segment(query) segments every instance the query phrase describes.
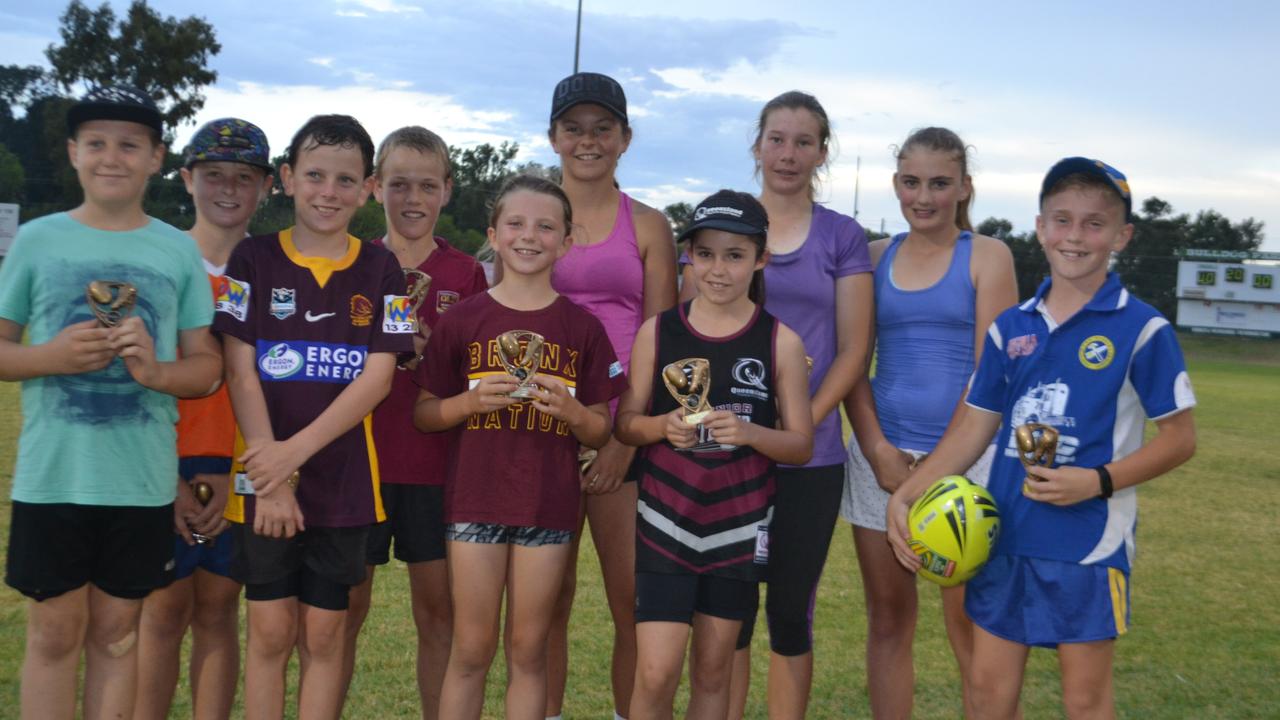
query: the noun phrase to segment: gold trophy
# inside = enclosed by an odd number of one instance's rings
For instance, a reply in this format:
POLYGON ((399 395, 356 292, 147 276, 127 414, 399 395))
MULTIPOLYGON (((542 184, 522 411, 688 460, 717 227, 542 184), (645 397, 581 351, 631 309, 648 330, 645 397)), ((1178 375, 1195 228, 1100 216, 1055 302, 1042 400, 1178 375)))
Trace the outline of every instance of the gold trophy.
POLYGON ((1024 495, 1032 480, 1038 480, 1032 469, 1036 467, 1052 467, 1055 459, 1059 438, 1059 434, 1055 427, 1040 423, 1027 423, 1015 428, 1015 436, 1020 458, 1028 473, 1024 486, 1024 495))
MULTIPOLYGON (((580 473, 585 473, 598 457, 598 452, 595 448, 581 447, 577 457, 580 469, 580 473)), ((593 479, 592 484, 595 484, 593 479)))
POLYGON ((86 299, 91 310, 101 325, 108 328, 116 327, 128 316, 135 306, 137 298, 137 288, 130 283, 121 281, 93 280, 86 286, 86 299))
POLYGON ((682 409, 684 422, 690 425, 698 425, 711 410, 707 399, 710 389, 710 362, 703 358, 686 358, 669 364, 664 367, 662 374, 663 380, 669 392, 682 409))
POLYGON ((418 312, 427 297, 432 279, 428 274, 413 268, 401 268, 407 284, 405 293, 410 302, 409 315, 413 324, 413 333, 420 333, 418 312))
POLYGON ((518 380, 518 387, 507 395, 512 398, 523 399, 532 397, 535 389, 532 381, 540 366, 544 341, 544 337, 534 331, 514 330, 500 334, 497 339, 497 347, 499 359, 505 370, 518 380))
MULTIPOLYGON (((198 501, 203 506, 207 506, 213 498, 214 492, 213 488, 209 483, 202 481, 197 481, 192 486, 193 494, 198 501)), ((216 538, 197 533, 193 531, 191 534, 196 543, 201 544, 213 544, 216 538)))

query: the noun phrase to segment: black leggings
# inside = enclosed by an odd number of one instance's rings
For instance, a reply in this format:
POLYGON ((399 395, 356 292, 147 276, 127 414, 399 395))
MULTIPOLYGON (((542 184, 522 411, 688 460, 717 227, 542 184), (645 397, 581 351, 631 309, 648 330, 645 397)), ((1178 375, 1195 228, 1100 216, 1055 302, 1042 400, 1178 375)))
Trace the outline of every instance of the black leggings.
MULTIPOLYGON (((842 496, 844 481, 844 464, 803 468, 779 468, 772 522, 770 526, 766 611, 772 652, 785 656, 801 655, 811 651, 814 606, 817 588, 826 559, 842 496)), ((755 610, 742 626, 737 645, 738 650, 749 647, 753 635, 755 610)))

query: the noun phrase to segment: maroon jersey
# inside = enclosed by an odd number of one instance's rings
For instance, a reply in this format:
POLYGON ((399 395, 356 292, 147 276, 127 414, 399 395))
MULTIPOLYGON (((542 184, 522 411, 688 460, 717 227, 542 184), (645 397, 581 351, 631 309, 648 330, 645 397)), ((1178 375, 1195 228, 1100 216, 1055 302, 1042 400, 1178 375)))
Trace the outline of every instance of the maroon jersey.
MULTIPOLYGON (((412 415, 419 388, 412 372, 397 370, 389 395, 374 411, 373 431, 383 483, 443 485, 451 432, 421 433, 413 426, 412 415)), ((486 290, 488 286, 482 266, 471 256, 451 247, 444 239, 436 237, 437 248, 416 268, 431 277, 429 291, 417 315, 422 328, 434 328, 441 314, 461 299, 486 290)), ((374 244, 383 245, 383 240, 378 240, 374 244)))
MULTIPOLYGON (((495 412, 473 415, 461 424, 453 442, 445 494, 445 522, 480 522, 575 531, 580 495, 577 458, 579 443, 565 424, 537 410, 529 402, 519 402, 495 412)), ((626 390, 626 378, 601 324, 594 316, 562 296, 538 311, 516 311, 502 305, 485 292, 464 300, 442 318, 434 330, 419 374, 427 391, 445 399, 465 391, 486 375, 506 373, 498 357, 496 338, 505 331, 527 330, 545 337, 539 374, 560 378, 583 405, 605 403, 626 390)))
MULTIPOLYGON (((302 256, 293 245, 291 228, 276 234, 254 237, 239 243, 231 257, 215 302, 214 329, 255 347, 256 366, 275 439, 287 439, 314 421, 362 371, 369 352, 412 352, 412 331, 402 273, 392 253, 349 236, 347 254, 338 260, 302 256)), ((316 453, 302 466, 297 498, 308 526, 337 527, 366 525, 385 519, 378 490, 379 466, 373 443, 371 415, 316 453)), ((244 504, 243 510, 229 505, 228 516, 246 523, 253 521, 253 496, 236 496, 244 504)))

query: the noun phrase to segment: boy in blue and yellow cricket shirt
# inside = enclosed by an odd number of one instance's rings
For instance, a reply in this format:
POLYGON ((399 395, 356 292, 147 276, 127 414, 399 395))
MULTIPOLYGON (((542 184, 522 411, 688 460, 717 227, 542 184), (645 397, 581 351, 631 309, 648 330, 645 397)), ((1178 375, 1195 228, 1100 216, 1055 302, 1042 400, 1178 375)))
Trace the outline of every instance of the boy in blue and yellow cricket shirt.
POLYGON ((988 332, 984 352, 959 417, 934 451, 892 497, 888 508, 889 538, 900 561, 914 571, 921 563, 907 545, 907 512, 912 501, 937 477, 963 472, 995 437, 999 452, 988 485, 1001 510, 1001 533, 987 565, 966 587, 966 611, 976 624, 968 718, 1014 718, 1030 646, 1058 648, 1067 717, 1112 717, 1114 704, 1111 672, 1115 639, 1128 628, 1128 580, 1136 523, 1136 485, 1176 468, 1194 453, 1193 393, 1173 328, 1155 309, 1131 295, 1108 269, 1112 253, 1122 251, 1132 235, 1130 190, 1124 175, 1102 162, 1074 156, 1053 166, 1042 183, 1037 233, 1052 270, 1033 298, 1002 313, 988 332), (1014 431, 1026 422, 1049 425, 1060 433, 1054 464, 1029 474, 1021 462, 1014 431), (1143 429, 1148 417, 1156 422, 1157 434, 1143 446, 1143 429))

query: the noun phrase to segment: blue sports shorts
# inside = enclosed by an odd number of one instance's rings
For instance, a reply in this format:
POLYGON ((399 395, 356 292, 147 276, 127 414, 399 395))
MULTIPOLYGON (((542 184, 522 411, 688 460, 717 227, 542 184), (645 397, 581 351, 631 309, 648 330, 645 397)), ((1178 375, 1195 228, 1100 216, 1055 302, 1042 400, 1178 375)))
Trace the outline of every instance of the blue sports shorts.
POLYGON ((1129 624, 1129 586, 1127 573, 1118 568, 998 554, 965 586, 965 610, 974 623, 995 636, 1024 645, 1053 648, 1062 643, 1082 643, 1116 638, 1127 631, 1129 624))

